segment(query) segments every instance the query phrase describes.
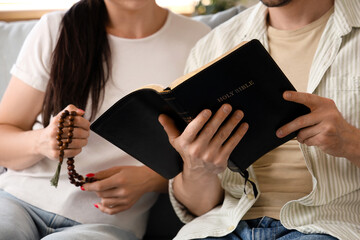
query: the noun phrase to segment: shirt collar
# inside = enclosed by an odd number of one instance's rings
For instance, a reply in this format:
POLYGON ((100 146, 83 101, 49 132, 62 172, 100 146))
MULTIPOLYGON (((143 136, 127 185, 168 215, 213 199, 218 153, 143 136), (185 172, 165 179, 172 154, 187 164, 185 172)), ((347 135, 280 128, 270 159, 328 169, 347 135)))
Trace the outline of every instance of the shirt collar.
POLYGON ((360 1, 358 0, 335 0, 334 13, 334 26, 336 27, 337 31, 340 35, 340 36, 344 36, 350 32, 352 28, 359 28, 360 26, 360 1))

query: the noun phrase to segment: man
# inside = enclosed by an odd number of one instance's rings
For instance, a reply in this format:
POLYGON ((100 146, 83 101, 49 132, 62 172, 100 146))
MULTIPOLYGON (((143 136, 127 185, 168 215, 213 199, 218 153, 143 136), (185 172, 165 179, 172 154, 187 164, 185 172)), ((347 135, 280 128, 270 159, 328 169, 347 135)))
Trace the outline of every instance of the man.
POLYGON ((262 2, 236 16, 215 29, 195 46, 188 60, 187 71, 191 71, 209 62, 243 41, 254 39, 260 40, 299 92, 284 92, 284 99, 303 104, 311 108, 311 113, 298 118, 282 127, 276 133, 278 137, 283 137, 296 130, 300 130, 296 140, 292 140, 267 154, 254 163, 248 170, 260 193, 256 198, 241 176, 227 169, 227 160, 232 150, 245 134, 248 127, 247 123, 242 123, 236 132, 227 139, 231 132, 240 121, 244 113, 237 109, 223 125, 222 123, 232 110, 230 105, 223 105, 212 117, 210 110, 204 110, 188 126, 183 133, 179 132, 168 117, 161 115, 159 119, 168 135, 170 141, 184 159, 184 170, 170 184, 171 197, 176 213, 186 224, 174 239, 197 239, 209 237, 220 237, 224 239, 288 239, 358 239, 360 235, 360 60, 360 1, 353 0, 260 0, 262 2))

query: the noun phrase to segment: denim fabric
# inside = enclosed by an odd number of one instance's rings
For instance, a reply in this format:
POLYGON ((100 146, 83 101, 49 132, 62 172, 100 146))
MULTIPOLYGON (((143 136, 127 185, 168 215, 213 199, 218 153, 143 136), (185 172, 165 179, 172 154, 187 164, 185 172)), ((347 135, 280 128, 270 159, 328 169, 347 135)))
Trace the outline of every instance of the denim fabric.
POLYGON ((227 240, 290 240, 335 240, 337 239, 328 235, 318 234, 304 234, 295 230, 289 230, 284 227, 279 221, 268 217, 264 217, 259 219, 249 220, 244 220, 240 222, 235 230, 231 233, 223 237, 209 237, 204 239, 209 240, 216 240, 220 239, 227 240))
POLYGON ((24 202, 5 192, 0 189, 0 240, 8 240, 12 239, 21 240, 36 240, 40 239, 47 240, 56 240, 60 239, 83 240, 136 240, 137 238, 133 234, 120 229, 114 226, 103 224, 81 224, 70 219, 40 209, 24 202))

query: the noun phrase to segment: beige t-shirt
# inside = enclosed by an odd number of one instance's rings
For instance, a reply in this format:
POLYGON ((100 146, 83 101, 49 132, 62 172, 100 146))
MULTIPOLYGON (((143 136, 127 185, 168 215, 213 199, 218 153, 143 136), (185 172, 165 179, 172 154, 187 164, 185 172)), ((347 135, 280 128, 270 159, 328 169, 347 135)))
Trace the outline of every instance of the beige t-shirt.
MULTIPOLYGON (((291 200, 298 199, 308 194, 312 189, 312 181, 311 176, 306 166, 302 153, 296 140, 293 139, 265 155, 253 164, 261 194, 259 198, 243 219, 253 219, 265 216, 279 219, 280 210, 285 203, 291 200)), ((288 31, 284 30, 279 30, 269 26, 268 31, 269 51, 271 55, 298 91, 305 92, 307 87, 310 69, 318 44, 326 24, 330 16, 333 12, 333 8, 319 19, 300 29, 288 31)))

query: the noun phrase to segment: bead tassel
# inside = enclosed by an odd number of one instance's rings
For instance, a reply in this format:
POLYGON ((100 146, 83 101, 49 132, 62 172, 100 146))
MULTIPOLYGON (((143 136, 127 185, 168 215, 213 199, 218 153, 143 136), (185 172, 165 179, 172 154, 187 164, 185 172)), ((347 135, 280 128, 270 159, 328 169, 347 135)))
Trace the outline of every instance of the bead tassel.
POLYGON ((53 187, 57 188, 59 179, 60 171, 61 171, 62 161, 59 161, 57 168, 57 169, 54 175, 50 181, 52 186, 55 186, 53 187))

